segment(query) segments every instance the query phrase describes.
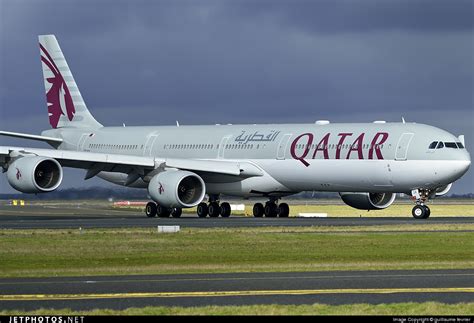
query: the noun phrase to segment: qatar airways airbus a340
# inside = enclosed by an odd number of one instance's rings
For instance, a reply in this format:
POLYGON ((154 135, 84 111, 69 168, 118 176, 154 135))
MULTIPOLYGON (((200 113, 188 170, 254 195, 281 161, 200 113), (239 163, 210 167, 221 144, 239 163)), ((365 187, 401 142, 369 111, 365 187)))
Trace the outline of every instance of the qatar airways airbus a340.
POLYGON ((147 189, 152 201, 146 205, 146 216, 179 217, 183 208, 197 207, 199 217, 228 217, 231 213, 230 204, 220 200, 221 195, 244 197, 265 197, 269 202, 253 204, 254 217, 287 217, 290 212, 288 204, 277 202, 284 197, 303 191, 338 192, 345 203, 354 208, 369 210, 383 209, 391 206, 398 192, 413 196, 415 204, 411 214, 416 218, 429 218, 430 210, 426 204, 428 199, 447 193, 453 183, 465 174, 470 166, 471 161, 462 136, 457 137, 443 130, 425 124, 384 122, 332 124, 327 121, 317 121, 313 124, 219 125, 139 127, 103 127, 89 112, 57 41, 54 35, 39 36, 39 43, 49 119, 52 129, 43 131, 41 135, 22 134, 2 131, 3 135, 47 142, 54 149, 43 149, 0 146, 0 162, 11 186, 20 192, 29 193, 51 192, 59 187, 63 178, 63 167, 80 168, 86 170, 85 180, 96 176, 119 185, 147 189))

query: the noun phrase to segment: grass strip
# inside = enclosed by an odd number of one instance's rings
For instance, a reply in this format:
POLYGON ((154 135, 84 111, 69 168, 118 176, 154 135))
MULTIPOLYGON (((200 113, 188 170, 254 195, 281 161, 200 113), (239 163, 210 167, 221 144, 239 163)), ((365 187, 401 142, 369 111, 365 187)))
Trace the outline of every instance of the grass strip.
POLYGON ((473 229, 471 225, 438 225, 433 227, 428 225, 421 228, 409 226, 386 226, 379 232, 380 227, 358 227, 261 228, 213 229, 183 229, 177 234, 158 234, 156 229, 121 229, 71 230, 0 230, 0 277, 34 277, 102 275, 202 273, 235 272, 292 271, 422 269, 451 269, 474 268, 474 232, 465 232, 473 229), (404 232, 408 228, 423 231, 404 232))

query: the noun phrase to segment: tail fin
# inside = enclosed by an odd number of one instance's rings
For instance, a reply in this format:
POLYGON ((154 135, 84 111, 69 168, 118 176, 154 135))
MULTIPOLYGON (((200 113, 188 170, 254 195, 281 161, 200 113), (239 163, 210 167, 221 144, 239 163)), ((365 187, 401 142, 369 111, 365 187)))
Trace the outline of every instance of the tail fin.
POLYGON ((74 128, 98 128, 103 126, 95 120, 88 110, 70 70, 56 38, 54 35, 39 35, 39 41, 44 81, 48 108, 49 120, 52 128, 61 128, 65 127, 74 128))

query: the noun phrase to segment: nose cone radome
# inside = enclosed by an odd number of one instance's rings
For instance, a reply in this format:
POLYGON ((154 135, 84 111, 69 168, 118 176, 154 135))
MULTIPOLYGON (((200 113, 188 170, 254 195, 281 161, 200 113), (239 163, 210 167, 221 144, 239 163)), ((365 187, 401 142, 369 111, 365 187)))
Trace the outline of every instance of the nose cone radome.
POLYGON ((469 153, 466 149, 466 151, 464 151, 464 155, 461 161, 460 162, 460 171, 462 174, 461 176, 465 174, 469 169, 471 164, 471 158, 469 153))
POLYGON ((466 150, 463 151, 459 153, 462 153, 457 157, 455 162, 456 166, 456 177, 459 178, 463 176, 469 169, 471 164, 471 158, 469 152, 466 150))

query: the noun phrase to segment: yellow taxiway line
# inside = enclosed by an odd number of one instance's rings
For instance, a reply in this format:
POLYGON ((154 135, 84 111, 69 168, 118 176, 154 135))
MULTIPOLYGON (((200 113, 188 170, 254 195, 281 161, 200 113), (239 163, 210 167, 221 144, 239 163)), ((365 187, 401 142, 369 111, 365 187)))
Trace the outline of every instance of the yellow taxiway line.
POLYGON ((298 290, 256 290, 234 291, 211 291, 189 292, 155 292, 133 293, 115 293, 93 294, 38 294, 16 295, 0 295, 0 301, 31 301, 72 300, 107 299, 147 298, 167 298, 190 297, 218 297, 241 296, 257 296, 280 295, 308 295, 331 294, 384 294, 407 293, 474 293, 474 287, 462 287, 460 288, 393 288, 361 289, 320 289, 298 290))

